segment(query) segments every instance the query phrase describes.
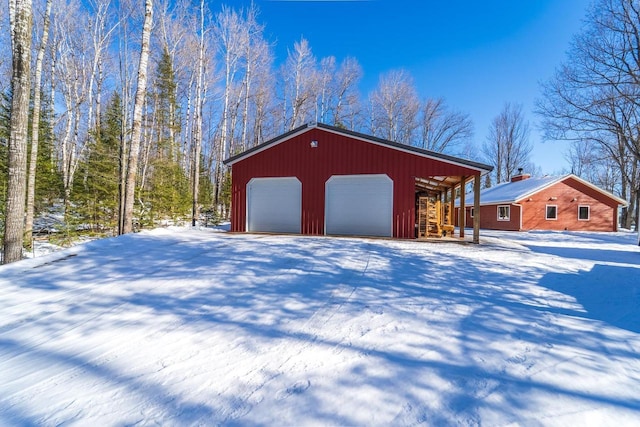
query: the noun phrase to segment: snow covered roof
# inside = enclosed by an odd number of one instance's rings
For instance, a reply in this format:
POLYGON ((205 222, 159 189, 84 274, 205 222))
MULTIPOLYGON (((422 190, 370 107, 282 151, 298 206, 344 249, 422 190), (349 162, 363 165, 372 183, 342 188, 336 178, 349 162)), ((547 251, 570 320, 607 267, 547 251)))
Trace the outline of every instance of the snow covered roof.
POLYGON ((481 191, 480 196, 480 200, 481 204, 490 204, 515 202, 521 199, 537 192, 560 181, 563 177, 556 177, 547 176, 543 177, 526 179, 514 182, 506 182, 481 191))
MULTIPOLYGON (((502 183, 490 188, 482 190, 480 194, 480 205, 489 205, 505 203, 515 203, 559 182, 571 178, 587 186, 616 201, 622 205, 627 205, 626 201, 572 174, 561 176, 549 176, 524 179, 519 181, 502 183)), ((459 201, 456 201, 456 206, 459 206, 459 201)))

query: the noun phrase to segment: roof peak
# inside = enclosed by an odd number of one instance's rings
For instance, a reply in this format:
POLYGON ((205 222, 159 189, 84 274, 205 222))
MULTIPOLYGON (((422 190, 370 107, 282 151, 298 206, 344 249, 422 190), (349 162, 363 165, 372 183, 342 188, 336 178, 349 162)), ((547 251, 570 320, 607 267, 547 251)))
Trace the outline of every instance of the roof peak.
POLYGON ((409 145, 350 130, 340 127, 329 125, 319 122, 309 122, 281 135, 224 160, 224 164, 229 165, 248 157, 272 146, 309 131, 313 129, 317 129, 340 134, 344 136, 363 140, 375 144, 381 145, 393 149, 400 150, 453 163, 480 171, 481 175, 491 172, 493 170, 493 166, 488 165, 438 152, 432 151, 409 145))

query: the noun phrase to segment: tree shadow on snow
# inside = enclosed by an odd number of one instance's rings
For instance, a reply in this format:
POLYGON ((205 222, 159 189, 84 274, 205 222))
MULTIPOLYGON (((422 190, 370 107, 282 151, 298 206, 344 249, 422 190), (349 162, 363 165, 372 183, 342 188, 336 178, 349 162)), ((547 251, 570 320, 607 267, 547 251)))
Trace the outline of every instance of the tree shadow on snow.
MULTIPOLYGON (((216 411, 211 403, 204 404, 185 401, 178 394, 173 394, 161 385, 147 382, 133 375, 124 374, 106 364, 95 363, 91 360, 76 354, 33 347, 12 339, 0 339, 0 354, 6 357, 19 357, 27 360, 27 365, 40 366, 53 372, 58 370, 76 373, 70 377, 82 380, 75 391, 78 395, 66 403, 71 407, 79 400, 86 400, 87 408, 98 402, 93 402, 91 395, 96 390, 83 390, 84 380, 107 384, 108 389, 100 391, 107 393, 117 389, 119 394, 126 393, 131 401, 136 401, 140 409, 166 415, 166 419, 179 419, 181 423, 199 422, 211 418, 216 411)), ((13 402, 12 406, 0 405, 0 423, 5 422, 9 425, 29 426, 47 424, 54 420, 64 424, 56 414, 32 415, 30 407, 34 406, 40 412, 44 408, 38 408, 39 404, 50 404, 46 396, 42 396, 42 402, 30 399, 26 402, 13 402)), ((126 413, 130 420, 121 419, 119 423, 132 425, 139 422, 140 413, 126 413)), ((74 407, 81 413, 86 409, 79 404, 74 407)), ((73 423, 79 421, 71 416, 66 421, 73 423)), ((68 383, 63 385, 69 390, 74 384, 68 383)), ((120 408, 111 408, 117 415, 120 408)), ((115 414, 103 414, 112 418, 115 414)))
MULTIPOLYGON (((142 235, 116 239, 67 261, 69 269, 52 269, 48 276, 38 276, 38 289, 73 292, 74 297, 66 300, 68 316, 56 318, 56 322, 34 319, 52 333, 72 326, 84 315, 99 318, 82 327, 113 329, 120 327, 117 319, 100 320, 99 316, 118 308, 153 315, 129 321, 126 327, 147 326, 157 319, 174 318, 188 331, 229 331, 249 353, 268 348, 276 351, 298 342, 349 354, 352 365, 343 374, 327 380, 332 392, 352 396, 372 387, 401 403, 396 424, 482 424, 481 411, 492 411, 517 424, 531 403, 529 396, 532 392, 565 396, 640 412, 640 401, 613 397, 600 390, 577 390, 536 380, 527 369, 527 348, 551 352, 559 344, 595 353, 601 343, 613 339, 595 330, 560 330, 553 324, 557 316, 579 316, 604 322, 639 334, 639 285, 613 288, 616 278, 637 277, 640 269, 597 265, 590 271, 572 275, 530 270, 465 255, 479 247, 459 247, 457 253, 448 245, 351 239, 214 234, 194 239, 182 239, 177 235, 164 236, 142 235), (332 316, 361 331, 349 334, 349 327, 327 332, 332 316), (384 316, 399 329, 380 330, 375 322, 384 316), (60 289, 71 271, 75 285, 60 289), (583 307, 567 308, 567 297, 583 307), (430 392, 440 400, 436 403, 425 401, 430 392), (117 287, 118 292, 100 293, 101 288, 117 287), (378 339, 369 341, 368 335, 377 333, 378 339), (254 349, 255 342, 269 343, 254 349)), ((35 359, 86 367, 90 373, 129 389, 133 394, 154 395, 158 407, 186 415, 177 421, 196 422, 203 419, 227 425, 262 424, 250 415, 218 416, 212 403, 195 403, 194 418, 187 418, 188 404, 165 388, 97 366, 75 355, 55 354, 22 347, 20 341, 0 340, 1 352, 25 352, 35 359)), ((339 413, 328 402, 332 401, 311 385, 289 409, 306 417, 302 422, 357 425, 357 414, 339 413)), ((245 395, 221 394, 217 406, 243 407, 248 399, 245 395)), ((580 253, 556 248, 530 248, 541 253, 570 258, 580 253)), ((630 360, 636 357, 630 350, 617 349, 611 356, 630 360)), ((615 254, 587 253, 592 258, 615 260, 615 254)), ((22 279, 25 287, 34 284, 27 275, 22 279)), ((266 367, 256 366, 247 368, 262 372, 266 367)))
POLYGON ((579 305, 583 307, 584 311, 571 311, 572 315, 583 317, 604 322, 610 325, 636 333, 640 333, 640 268, 614 265, 596 264, 590 271, 581 271, 576 274, 547 273, 540 281, 540 285, 573 297, 579 305))

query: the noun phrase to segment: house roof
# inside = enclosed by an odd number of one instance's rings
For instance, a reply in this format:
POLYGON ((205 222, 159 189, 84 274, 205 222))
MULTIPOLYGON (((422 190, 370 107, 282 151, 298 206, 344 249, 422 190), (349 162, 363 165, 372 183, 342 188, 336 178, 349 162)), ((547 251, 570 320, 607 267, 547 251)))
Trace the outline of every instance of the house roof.
POLYGON ((320 123, 306 124, 286 133, 224 160, 224 165, 232 165, 237 162, 247 158, 278 144, 283 142, 316 128, 389 148, 401 151, 458 165, 479 171, 483 176, 493 170, 493 166, 488 165, 416 147, 352 131, 320 123))
MULTIPOLYGON (((480 205, 490 205, 515 203, 564 180, 571 178, 585 185, 607 197, 613 199, 621 205, 627 205, 626 201, 573 174, 569 174, 562 176, 548 176, 537 178, 530 178, 514 182, 508 182, 502 183, 490 188, 482 190, 480 194, 480 205)), ((459 199, 455 204, 459 207, 459 199)))

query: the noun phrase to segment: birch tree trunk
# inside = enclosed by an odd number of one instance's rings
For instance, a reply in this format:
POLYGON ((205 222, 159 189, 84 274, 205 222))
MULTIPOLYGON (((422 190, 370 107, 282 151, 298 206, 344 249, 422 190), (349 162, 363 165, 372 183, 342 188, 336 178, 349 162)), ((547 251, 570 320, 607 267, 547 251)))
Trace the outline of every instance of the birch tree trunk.
POLYGON ((199 194, 200 160, 202 140, 202 124, 203 120, 202 113, 204 101, 203 91, 204 92, 203 84, 204 76, 204 61, 205 39, 204 13, 205 9, 204 0, 200 1, 200 39, 198 63, 196 96, 195 115, 194 134, 193 165, 192 172, 193 176, 192 183, 193 187, 192 212, 192 226, 196 226, 199 216, 199 194))
POLYGON ((48 41, 52 0, 47 0, 44 21, 42 37, 37 56, 34 85, 33 115, 32 120, 32 136, 27 188, 26 214, 25 227, 25 244, 27 248, 31 249, 33 244, 33 224, 34 216, 35 184, 36 168, 38 155, 39 141, 39 125, 40 119, 41 97, 42 90, 41 85, 43 60, 48 41))
POLYGON ((243 21, 239 15, 233 10, 223 6, 222 11, 217 15, 216 24, 216 33, 218 38, 219 48, 223 55, 224 69, 224 86, 221 131, 221 135, 223 147, 221 159, 225 159, 232 154, 232 140, 234 129, 230 126, 231 116, 230 110, 232 105, 233 88, 237 73, 238 63, 240 61, 244 51, 243 45, 245 41, 243 30, 243 21))
POLYGON ((122 86, 121 90, 122 106, 122 117, 119 152, 119 171, 118 194, 118 234, 124 234, 125 183, 127 171, 128 151, 129 148, 126 142, 126 138, 129 128, 129 112, 131 97, 131 83, 132 79, 129 66, 129 32, 128 27, 129 17, 133 8, 129 0, 120 2, 118 22, 119 22, 119 69, 120 79, 122 86))
POLYGON ((8 182, 6 208, 4 241, 3 264, 19 261, 22 257, 26 188, 28 116, 29 110, 32 17, 32 0, 9 0, 9 7, 11 28, 12 64, 12 95, 10 129, 8 152, 8 182))
POLYGON ((152 0, 145 0, 145 15, 143 27, 141 49, 139 63, 138 76, 133 115, 131 139, 125 186, 125 190, 122 234, 133 232, 133 216, 137 169, 142 130, 142 112, 146 93, 148 61, 149 57, 151 28, 153 19, 153 4, 152 0))

